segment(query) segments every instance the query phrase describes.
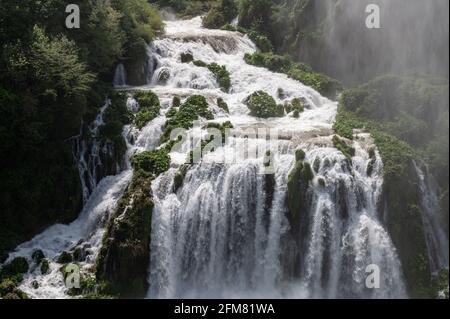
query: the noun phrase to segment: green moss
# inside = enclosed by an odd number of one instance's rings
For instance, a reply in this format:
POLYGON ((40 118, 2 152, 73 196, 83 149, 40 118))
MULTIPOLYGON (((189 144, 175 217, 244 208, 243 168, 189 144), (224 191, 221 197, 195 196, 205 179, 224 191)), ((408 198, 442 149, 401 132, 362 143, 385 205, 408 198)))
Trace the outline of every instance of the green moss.
POLYGON ((23 257, 17 257, 12 260, 12 261, 5 265, 0 269, 0 280, 2 280, 5 278, 14 277, 19 278, 24 273, 28 272, 29 266, 28 261, 23 257))
POLYGON ((322 160, 318 157, 314 160, 313 167, 315 172, 318 173, 320 169, 321 161, 322 160))
POLYGON ((151 223, 153 204, 151 193, 151 184, 152 178, 142 170, 134 171, 132 182, 119 202, 108 225, 99 254, 96 267, 96 277, 98 282, 102 283, 101 294, 117 295, 123 298, 142 298, 147 293, 148 287, 147 279, 150 256, 149 248, 150 244, 151 223))
POLYGON ((259 52, 252 54, 246 54, 244 58, 247 63, 253 65, 267 68, 274 72, 285 73, 290 77, 306 85, 310 86, 326 97, 335 98, 338 92, 342 91, 342 85, 337 81, 323 74, 315 72, 309 66, 305 64, 292 62, 287 56, 282 56, 271 53, 264 53, 259 52))
POLYGON ((252 116, 264 118, 275 117, 279 116, 277 105, 274 99, 267 93, 263 91, 257 91, 252 94, 246 98, 245 103, 248 107, 252 116))
POLYGON ((41 262, 40 266, 41 274, 43 274, 44 275, 48 273, 49 269, 49 263, 47 259, 43 259, 41 262))
POLYGON ((193 63, 195 65, 198 67, 206 67, 209 65, 204 62, 200 60, 194 60, 193 63))
POLYGON ((225 111, 227 113, 229 113, 229 109, 227 103, 221 98, 219 98, 218 97, 217 102, 218 107, 225 111))
POLYGON ((345 156, 351 161, 351 159, 355 154, 355 149, 347 144, 344 140, 340 139, 336 134, 332 139, 334 147, 336 148, 345 156))
POLYGON ((172 102, 172 106, 173 108, 177 108, 181 105, 181 101, 180 97, 176 96, 174 96, 172 102))
POLYGON ((296 161, 302 161, 304 160, 306 156, 305 152, 301 149, 299 149, 295 151, 295 157, 296 161))
MULTIPOLYGON (((198 146, 193 150, 189 153, 187 158, 187 162, 191 164, 194 164, 194 159, 199 158, 202 153, 204 152, 204 148, 210 143, 214 141, 214 136, 215 135, 211 134, 210 135, 206 140, 202 140, 198 146)), ((224 145, 221 143, 223 143, 226 137, 226 131, 229 129, 233 128, 233 126, 231 122, 227 121, 222 124, 214 123, 208 123, 205 127, 204 125, 203 129, 210 129, 212 128, 220 131, 221 132, 221 136, 222 142, 218 145, 224 145)), ((211 152, 215 151, 215 146, 208 150, 211 152)))
POLYGON ((132 157, 131 162, 132 165, 135 170, 141 170, 145 172, 156 176, 166 171, 170 168, 170 157, 166 149, 156 149, 158 150, 149 151, 140 153, 132 157))
POLYGON ((309 182, 313 180, 314 176, 313 169, 312 171, 311 166, 308 162, 304 162, 303 165, 303 167, 301 171, 301 175, 302 181, 307 182, 309 182))
POLYGON ((207 67, 214 75, 219 84, 219 85, 224 92, 228 92, 230 88, 231 84, 230 75, 225 66, 221 66, 216 63, 212 63, 207 66, 207 67))
POLYGON ((217 28, 217 29, 222 27, 233 20, 237 16, 238 12, 237 3, 233 0, 220 0, 215 2, 211 9, 209 11, 204 17, 202 21, 202 25, 207 28, 217 28))
POLYGON ((298 118, 300 114, 300 113, 304 112, 304 106, 302 102, 299 98, 294 98, 290 103, 286 103, 284 106, 286 113, 290 113, 293 112, 293 116, 294 118, 298 118))
POLYGON ((150 91, 135 91, 133 95, 139 105, 140 109, 138 113, 134 117, 134 123, 137 128, 142 129, 146 124, 154 119, 159 115, 160 109, 160 103, 159 99, 156 94, 150 91))
POLYGON ((176 193, 183 183, 186 175, 190 167, 189 165, 182 165, 178 170, 174 177, 174 179, 173 192, 176 193))
POLYGON ((182 53, 181 56, 181 62, 184 63, 189 63, 195 60, 194 59, 194 58, 192 54, 190 53, 182 53))
POLYGON ((73 256, 69 252, 63 251, 59 256, 57 259, 57 262, 61 264, 65 264, 69 263, 73 261, 73 256))
POLYGON ((442 269, 433 279, 432 281, 431 294, 432 297, 438 299, 449 299, 449 270, 447 269, 442 269))
POLYGON ((173 116, 167 120, 164 131, 161 138, 161 143, 169 140, 171 132, 174 129, 181 128, 188 129, 193 127, 193 122, 201 117, 205 118, 209 120, 213 119, 214 117, 211 111, 209 110, 207 101, 203 96, 197 95, 193 95, 188 98, 180 107, 178 112, 173 116))

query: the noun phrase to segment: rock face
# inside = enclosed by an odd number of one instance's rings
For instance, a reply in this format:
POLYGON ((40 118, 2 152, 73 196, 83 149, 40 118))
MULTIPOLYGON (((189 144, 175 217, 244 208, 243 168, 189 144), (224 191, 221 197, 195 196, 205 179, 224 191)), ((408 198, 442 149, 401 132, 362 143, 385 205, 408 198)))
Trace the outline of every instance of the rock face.
POLYGON ((146 176, 135 174, 131 184, 121 200, 108 226, 104 239, 104 243, 99 255, 97 263, 97 271, 96 275, 98 280, 106 284, 106 292, 113 295, 117 295, 123 298, 139 298, 144 297, 148 289, 147 274, 150 258, 150 244, 151 220, 153 205, 150 186, 152 180, 146 176))
POLYGON ((423 214, 419 204, 418 179, 411 162, 403 176, 388 176, 385 180, 383 190, 384 218, 402 264, 403 271, 409 295, 413 298, 428 298, 430 293, 429 288, 431 284, 431 276, 426 244, 424 228, 421 215, 423 214))
POLYGON ((156 67, 157 61, 150 57, 146 54, 140 54, 139 57, 128 60, 124 63, 126 70, 127 85, 137 86, 144 85, 149 83, 154 72, 156 67))

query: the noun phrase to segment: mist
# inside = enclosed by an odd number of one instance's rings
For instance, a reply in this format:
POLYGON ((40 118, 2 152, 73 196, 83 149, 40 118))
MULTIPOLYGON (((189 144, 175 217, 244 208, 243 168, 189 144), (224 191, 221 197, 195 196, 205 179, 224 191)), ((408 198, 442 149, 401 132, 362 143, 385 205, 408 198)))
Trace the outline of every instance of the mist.
POLYGON ((323 72, 340 79, 348 84, 365 82, 376 76, 388 73, 401 75, 412 74, 430 75, 448 78, 449 60, 449 1, 445 0, 339 0, 319 0, 309 2, 306 15, 314 14, 316 26, 322 24, 322 34, 319 41, 307 41, 300 44, 296 53, 299 59, 308 62, 315 68, 323 72), (380 9, 381 25, 380 29, 368 29, 365 24, 368 15, 365 11, 367 4, 377 4, 380 9))

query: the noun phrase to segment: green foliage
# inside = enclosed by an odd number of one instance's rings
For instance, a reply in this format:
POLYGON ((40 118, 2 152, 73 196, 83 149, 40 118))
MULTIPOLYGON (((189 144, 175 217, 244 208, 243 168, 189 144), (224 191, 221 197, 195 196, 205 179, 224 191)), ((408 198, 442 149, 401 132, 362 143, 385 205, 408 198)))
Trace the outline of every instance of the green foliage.
POLYGON ((336 148, 345 156, 350 160, 355 154, 355 149, 347 144, 344 140, 340 139, 336 134, 332 139, 334 147, 336 148))
POLYGON ((295 157, 296 161, 302 161, 304 160, 306 155, 304 151, 301 149, 299 149, 295 151, 295 157))
POLYGON ((218 97, 217 102, 218 107, 225 111, 227 113, 229 113, 229 109, 227 103, 221 98, 219 98, 218 97))
POLYGON ((45 275, 46 274, 48 273, 49 269, 49 263, 47 259, 43 259, 40 265, 41 274, 45 275))
POLYGON ((263 91, 257 91, 252 94, 246 98, 245 103, 250 110, 250 115, 263 118, 275 117, 280 116, 275 100, 267 93, 263 91))
MULTIPOLYGON (((80 181, 72 153, 73 137, 78 135, 83 122, 90 123, 95 117, 107 96, 106 83, 110 82, 113 68, 119 57, 146 56, 146 45, 162 28, 162 23, 156 10, 145 0, 88 0, 79 2, 82 28, 68 31, 64 26, 66 2, 58 0, 32 0, 28 1, 2 1, 0 5, 0 41, 2 45, 0 57, 0 145, 0 181, 0 263, 7 257, 7 252, 20 242, 27 240, 51 224, 71 222, 81 210, 82 198, 80 181)), ((125 146, 119 132, 122 128, 119 121, 109 121, 102 129, 105 138, 113 139, 118 159, 125 146)))
POLYGON ((174 183, 173 190, 175 194, 177 191, 182 185, 186 175, 190 167, 189 165, 182 165, 178 170, 174 177, 174 183))
POLYGON ((238 12, 235 0, 219 0, 216 5, 211 8, 211 9, 203 19, 202 23, 204 27, 209 28, 214 28, 218 29, 230 22, 236 17, 238 12))
POLYGON ((189 63, 195 60, 194 59, 194 58, 192 54, 190 53, 182 53, 181 56, 181 62, 184 63, 189 63))
POLYGON ((159 99, 156 94, 151 91, 136 91, 132 94, 138 103, 140 108, 139 112, 135 115, 134 119, 134 123, 137 128, 142 129, 146 124, 154 119, 159 115, 160 109, 160 103, 159 99))
POLYGON ((201 117, 210 120, 214 118, 213 114, 208 108, 208 104, 206 100, 203 96, 197 95, 193 95, 188 98, 180 107, 177 113, 167 120, 162 138, 162 141, 167 141, 170 137, 171 131, 174 129, 181 128, 188 129, 193 127, 193 122, 201 117))
POLYGON ((140 153, 132 157, 131 161, 132 165, 135 170, 141 170, 145 172, 156 176, 166 171, 170 168, 170 157, 168 153, 165 149, 156 149, 158 150, 149 151, 140 153))
POLYGON ((292 62, 287 56, 282 56, 271 53, 264 53, 258 52, 253 54, 246 54, 244 58, 247 63, 256 66, 264 67, 274 72, 285 73, 290 77, 304 84, 313 88, 323 95, 330 98, 335 98, 338 92, 342 90, 342 85, 337 81, 323 74, 315 72, 308 66, 305 64, 292 62))
POLYGON ((207 67, 214 75, 218 81, 219 85, 224 92, 228 92, 230 88, 231 84, 230 75, 225 66, 221 66, 216 63, 212 63, 207 66, 207 67))
POLYGON ((249 37, 257 46, 261 51, 261 52, 266 53, 271 52, 273 51, 273 47, 271 41, 264 35, 256 31, 252 30, 246 32, 246 33, 249 37))
POLYGON ((64 251, 58 256, 57 261, 57 262, 61 264, 65 264, 69 263, 73 261, 73 255, 68 252, 64 251))
POLYGON ((304 106, 302 102, 299 98, 294 98, 290 103, 286 103, 284 106, 286 113, 290 113, 292 112, 294 113, 294 117, 298 118, 300 113, 304 112, 304 106))
POLYGON ((12 261, 5 265, 0 269, 0 281, 6 278, 21 278, 21 274, 28 272, 29 266, 27 260, 23 257, 17 257, 12 260, 12 261))
MULTIPOLYGON (((99 287, 98 291, 101 295, 118 296, 122 298, 143 298, 148 290, 147 274, 150 258, 149 250, 153 204, 151 193, 151 184, 153 177, 143 170, 135 169, 132 180, 127 190, 120 200, 107 227, 103 240, 103 244, 98 256, 96 268, 96 277, 99 287)), ((154 172, 162 171, 162 166, 166 167, 165 161, 167 158, 163 151, 159 152, 155 151, 154 158, 150 159, 151 163, 158 162, 157 167, 149 164, 154 172)))

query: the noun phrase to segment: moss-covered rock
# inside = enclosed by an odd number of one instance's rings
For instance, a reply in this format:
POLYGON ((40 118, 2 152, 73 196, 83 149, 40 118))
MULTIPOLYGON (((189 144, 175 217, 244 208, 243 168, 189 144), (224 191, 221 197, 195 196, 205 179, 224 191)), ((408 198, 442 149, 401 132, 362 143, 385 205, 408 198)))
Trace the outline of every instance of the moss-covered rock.
POLYGON ((136 91, 133 95, 139 105, 140 109, 138 113, 134 117, 134 123, 137 128, 142 129, 146 124, 154 119, 159 115, 160 111, 160 103, 159 99, 156 94, 150 91, 136 91))
POLYGON ((194 121, 199 119, 201 117, 210 120, 214 118, 213 113, 209 110, 207 101, 203 96, 197 95, 193 95, 188 98, 179 108, 178 112, 177 112, 167 120, 161 139, 161 143, 162 142, 168 141, 171 133, 173 129, 181 128, 186 129, 192 128, 194 121))
POLYGON ((225 66, 221 66, 216 63, 212 63, 207 66, 207 67, 214 75, 220 87, 224 92, 228 92, 230 88, 231 84, 230 75, 228 71, 225 66))
POLYGON ((277 105, 275 101, 272 96, 267 93, 263 91, 256 91, 245 99, 245 103, 248 107, 252 116, 263 118, 278 117, 279 115, 277 105))
POLYGON ((151 178, 142 171, 135 171, 132 181, 128 189, 119 202, 108 226, 103 240, 103 244, 98 257, 96 269, 96 277, 99 282, 104 282, 104 292, 109 295, 118 295, 123 298, 139 298, 144 297, 148 289, 147 274, 150 258, 150 239, 153 204, 151 192, 151 178))
POLYGON ((17 288, 17 282, 14 281, 10 279, 4 279, 4 280, 0 282, 0 298, 7 299, 28 299, 28 297, 24 292, 17 288))
POLYGON ((37 264, 40 264, 41 262, 45 257, 45 255, 42 250, 38 249, 34 251, 33 250, 32 257, 33 261, 37 264))
POLYGON ((217 104, 219 108, 220 108, 227 113, 229 113, 229 109, 227 104, 222 98, 218 98, 217 100, 217 104))
POLYGON ((170 157, 166 149, 158 149, 151 151, 143 152, 136 155, 132 157, 131 162, 132 165, 135 170, 141 170, 152 175, 156 176, 163 172, 167 171, 170 166, 170 157))
POLYGON ((347 144, 344 140, 340 139, 336 134, 332 139, 334 147, 338 149, 344 156, 346 156, 349 161, 351 161, 351 159, 354 155, 355 157, 355 149, 347 144))
POLYGON ((27 259, 23 257, 17 257, 12 260, 12 261, 5 265, 0 269, 0 280, 7 278, 15 277, 19 277, 23 274, 29 271, 29 265, 27 259))
POLYGON ((308 65, 301 63, 296 63, 292 61, 287 57, 269 53, 257 52, 253 54, 245 54, 245 61, 249 64, 267 68, 274 72, 285 73, 290 77, 306 85, 310 86, 326 97, 335 98, 342 89, 342 85, 337 81, 323 74, 315 72, 308 65))
POLYGON ((189 165, 182 165, 178 170, 174 177, 174 179, 173 192, 176 193, 183 183, 186 175, 190 167, 189 165))
POLYGON ((306 155, 304 151, 301 149, 299 149, 295 151, 295 157, 296 161, 301 161, 301 162, 305 159, 306 155))
POLYGON ((182 53, 180 57, 181 58, 181 62, 184 63, 189 63, 194 61, 194 58, 192 54, 190 53, 182 53))
POLYGON ((43 259, 40 264, 41 275, 42 274, 44 275, 48 273, 49 269, 49 261, 47 259, 43 259))
POLYGON ((73 257, 72 254, 66 251, 63 251, 59 256, 57 259, 57 262, 61 264, 65 264, 69 263, 73 261, 73 257))

